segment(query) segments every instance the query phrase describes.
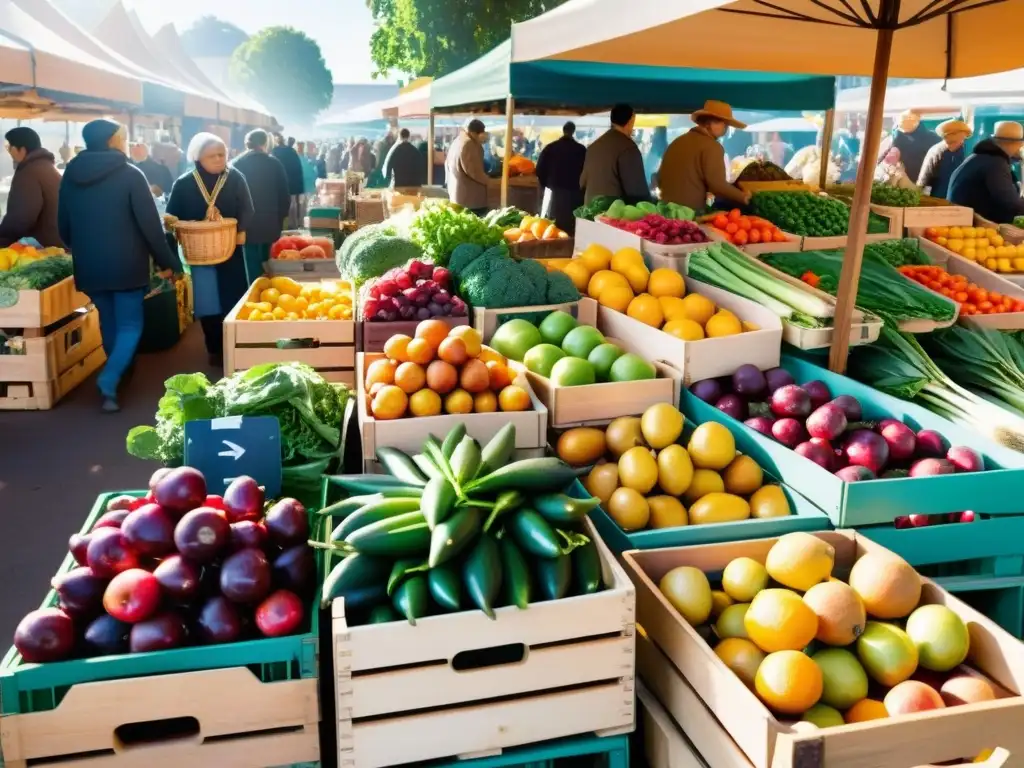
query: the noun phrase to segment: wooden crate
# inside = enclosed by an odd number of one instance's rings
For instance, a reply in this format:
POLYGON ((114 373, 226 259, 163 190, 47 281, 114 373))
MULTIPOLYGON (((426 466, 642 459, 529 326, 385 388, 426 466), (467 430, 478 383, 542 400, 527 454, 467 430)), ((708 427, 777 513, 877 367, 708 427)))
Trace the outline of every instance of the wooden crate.
MULTIPOLYGON (((484 344, 488 344, 499 324, 502 316, 513 314, 526 314, 531 313, 541 316, 557 310, 563 311, 579 318, 581 302, 569 302, 560 304, 499 308, 473 307, 472 312, 472 325, 481 335, 484 344)), ((589 318, 580 319, 580 323, 593 325, 594 321, 589 318)))
POLYGON ((54 407, 57 402, 77 387, 102 366, 106 359, 103 347, 98 347, 54 379, 32 382, 0 383, 0 410, 48 410, 54 407))
MULTIPOLYGON (((416 320, 401 321, 381 322, 359 321, 359 339, 358 352, 375 353, 383 352, 385 343, 394 335, 403 334, 413 337, 417 326, 422 321, 416 320)), ((465 316, 461 317, 442 316, 438 318, 446 323, 452 328, 469 324, 469 318, 465 316)))
POLYGON ((55 709, 27 714, 9 715, 0 719, 0 730, 5 768, 22 768, 42 762, 54 766, 101 768, 179 768, 183 766, 263 766, 315 762, 320 759, 318 690, 316 678, 263 683, 244 666, 85 683, 72 686, 55 709))
POLYGON ((638 682, 637 687, 639 731, 643 741, 644 757, 649 768, 709 768, 707 763, 686 736, 678 727, 669 715, 642 683, 638 682))
POLYGON ((444 414, 426 417, 407 417, 391 420, 377 420, 369 413, 365 385, 365 369, 374 361, 384 357, 378 353, 358 353, 357 358, 357 411, 364 461, 375 460, 377 445, 388 446, 412 453, 419 453, 426 438, 432 434, 443 438, 457 424, 464 423, 468 434, 483 444, 496 434, 505 424, 512 423, 516 428, 516 448, 523 449, 545 448, 547 437, 548 410, 535 394, 522 369, 518 369, 514 383, 524 388, 530 396, 534 408, 528 411, 461 414, 444 414))
POLYGON ((340 279, 340 274, 336 262, 331 258, 325 259, 309 259, 293 260, 271 259, 264 263, 264 269, 267 275, 274 276, 287 276, 302 280, 315 279, 340 279))
MULTIPOLYGON (((576 250, 582 252, 588 245, 596 243, 604 246, 613 252, 623 248, 632 248, 641 252, 649 269, 666 268, 675 269, 679 259, 689 253, 706 247, 707 243, 695 243, 679 245, 664 245, 644 239, 633 233, 613 227, 600 219, 593 221, 577 218, 575 238, 576 250)), ((711 242, 725 240, 714 229, 706 225, 701 225, 701 229, 711 242)))
POLYGON ((403 621, 349 628, 342 598, 333 602, 333 645, 338 723, 338 765, 347 768, 374 768, 458 756, 464 758, 500 754, 503 748, 586 733, 611 736, 634 730, 634 678, 635 593, 627 577, 588 522, 587 530, 599 546, 605 590, 598 593, 533 604, 525 611, 512 606, 497 609, 494 621, 478 610, 426 617, 413 626, 403 621), (471 652, 521 648, 520 660, 498 664, 479 655, 476 667, 468 668, 471 652))
POLYGON ((249 294, 242 298, 227 315, 224 322, 224 367, 226 375, 265 363, 299 362, 309 365, 328 381, 344 383, 351 387, 355 385, 355 358, 356 322, 352 320, 250 321, 237 319, 239 312, 246 302, 259 300, 256 290, 251 288, 249 294))
POLYGON ((98 311, 94 308, 74 312, 71 319, 45 336, 16 339, 10 342, 19 353, 0 355, 0 382, 47 382, 57 379, 63 373, 79 363, 102 345, 98 311))
POLYGON ((524 259, 572 258, 574 254, 574 238, 562 238, 551 240, 535 240, 519 243, 509 243, 510 252, 513 257, 524 259))
POLYGON ((0 308, 0 328, 23 329, 26 335, 30 335, 27 329, 37 329, 32 335, 43 335, 42 329, 59 321, 73 312, 88 305, 90 301, 88 296, 76 290, 73 277, 69 277, 60 282, 41 290, 19 290, 19 298, 17 303, 10 307, 0 308))
POLYGON ((354 217, 357 223, 357 227, 362 227, 384 221, 388 217, 383 199, 379 197, 358 197, 351 200, 354 204, 354 217))
MULTIPOLYGON (((1014 755, 1024 754, 1024 733, 1019 726, 1024 713, 1024 645, 988 619, 927 579, 922 579, 922 604, 944 604, 963 618, 970 632, 969 665, 1009 692, 1011 696, 984 703, 937 710, 921 714, 822 729, 811 732, 798 731, 775 717, 766 706, 726 667, 703 638, 674 609, 657 587, 659 580, 673 567, 688 565, 710 573, 718 573, 735 557, 746 556, 762 562, 777 538, 691 547, 627 552, 623 556, 625 567, 636 585, 638 617, 649 637, 665 654, 756 768, 775 768, 841 766, 845 768, 905 768, 927 762, 959 760, 992 747, 1002 747, 1014 755)), ((865 552, 888 551, 851 530, 812 533, 836 548, 836 572, 843 573, 865 552)))

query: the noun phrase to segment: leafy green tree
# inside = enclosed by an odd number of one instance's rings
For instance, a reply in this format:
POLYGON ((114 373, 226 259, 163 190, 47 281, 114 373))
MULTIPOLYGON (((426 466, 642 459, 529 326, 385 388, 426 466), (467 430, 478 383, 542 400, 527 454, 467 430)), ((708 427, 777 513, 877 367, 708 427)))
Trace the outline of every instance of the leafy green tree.
POLYGON ((249 35, 237 26, 211 15, 207 15, 200 18, 181 34, 181 41, 187 53, 193 57, 206 57, 217 58, 230 56, 235 50, 249 39, 249 35))
POLYGON ((386 76, 393 72, 419 76, 441 76, 468 64, 509 37, 511 24, 532 18, 561 4, 565 0, 366 0, 377 27, 371 38, 371 55, 376 69, 375 76, 386 76))
POLYGON ((274 26, 262 30, 233 52, 230 67, 230 79, 280 119, 307 122, 330 104, 333 94, 333 77, 326 65, 318 44, 305 34, 290 27, 274 26))

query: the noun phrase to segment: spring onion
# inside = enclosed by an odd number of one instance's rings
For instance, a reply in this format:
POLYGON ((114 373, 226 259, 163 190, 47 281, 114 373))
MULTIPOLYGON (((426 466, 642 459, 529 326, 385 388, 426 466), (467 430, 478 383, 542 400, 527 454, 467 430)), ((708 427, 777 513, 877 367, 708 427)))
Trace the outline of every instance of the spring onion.
POLYGON ((802 289, 775 277, 750 260, 747 256, 728 243, 716 243, 708 248, 708 253, 721 265, 742 279, 752 284, 768 294, 792 307, 796 312, 812 317, 824 318, 834 316, 834 305, 802 289))
POLYGON ((1015 339, 994 330, 977 327, 969 329, 961 326, 954 326, 948 329, 923 336, 922 344, 938 367, 958 384, 986 392, 1017 410, 1024 410, 1024 375, 1014 358, 1010 345, 1018 345, 1015 339))

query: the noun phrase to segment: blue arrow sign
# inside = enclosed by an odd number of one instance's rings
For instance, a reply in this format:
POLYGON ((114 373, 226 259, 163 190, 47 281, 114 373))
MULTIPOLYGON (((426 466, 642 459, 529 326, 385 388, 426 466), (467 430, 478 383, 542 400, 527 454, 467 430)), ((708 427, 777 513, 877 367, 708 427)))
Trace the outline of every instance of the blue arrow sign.
POLYGON ((282 478, 280 426, 277 418, 268 416, 248 417, 236 416, 205 420, 188 421, 185 425, 185 464, 199 470, 205 476, 210 493, 222 493, 235 478, 245 475, 253 477, 264 488, 268 500, 280 494, 282 478))

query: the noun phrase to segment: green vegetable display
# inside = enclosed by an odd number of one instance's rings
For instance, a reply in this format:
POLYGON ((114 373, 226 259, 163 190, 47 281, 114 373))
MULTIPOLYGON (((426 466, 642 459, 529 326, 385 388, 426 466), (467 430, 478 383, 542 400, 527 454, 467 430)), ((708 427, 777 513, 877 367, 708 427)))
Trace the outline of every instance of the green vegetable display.
POLYGON ((473 244, 488 248, 504 242, 502 227, 492 225, 469 211, 443 203, 436 203, 429 205, 424 205, 412 220, 410 231, 412 240, 422 248, 424 254, 437 265, 445 266, 456 247, 463 244, 473 244))
POLYGON ((920 339, 922 346, 941 370, 959 385, 991 395, 997 402, 1015 410, 1018 415, 1024 410, 1024 349, 1019 340, 1020 332, 1006 333, 986 328, 955 325, 949 328, 924 335, 920 339))
POLYGON ((492 210, 484 217, 484 221, 491 226, 497 226, 503 230, 514 227, 518 227, 527 214, 523 211, 513 206, 500 209, 492 210))
POLYGON ((925 252, 920 247, 915 238, 887 240, 865 244, 864 253, 869 253, 895 267, 910 265, 930 265, 931 261, 925 252))
POLYGON ((575 218, 593 221, 597 217, 604 214, 612 204, 616 202, 616 198, 611 196, 597 196, 589 203, 574 210, 574 214, 575 218))
POLYGON ((402 266, 411 261, 422 257, 423 253, 420 247, 409 240, 398 236, 396 228, 387 222, 362 227, 347 238, 337 253, 336 262, 341 276, 353 281, 358 286, 372 278, 380 276, 392 268, 402 266))
MULTIPOLYGON (((918 188, 905 188, 877 182, 872 184, 871 202, 880 205, 895 207, 917 207, 921 205, 922 194, 918 188)), ((827 191, 845 198, 852 198, 855 188, 852 184, 829 187, 827 191)))
POLYGON ((42 290, 73 275, 72 260, 70 256, 51 256, 0 273, 0 307, 13 306, 18 300, 17 292, 23 290, 42 290))
MULTIPOLYGON (((848 233, 850 210, 846 204, 836 199, 805 191, 767 191, 754 193, 751 202, 751 214, 771 221, 785 231, 802 236, 817 237, 841 236, 848 233)), ((868 234, 885 234, 889 228, 889 220, 869 211, 868 234)))
POLYGON ((353 623, 397 620, 402 616, 412 624, 424 616, 476 608, 495 619, 495 609, 508 605, 527 610, 529 603, 597 592, 602 588, 600 560, 595 543, 583 532, 584 518, 599 502, 597 498, 577 499, 562 493, 580 472, 554 457, 511 461, 515 446, 515 428, 509 423, 482 448, 460 424, 442 441, 432 436, 423 444, 423 452, 411 457, 391 448, 383 464, 387 471, 400 470, 400 474, 327 477, 327 487, 356 495, 324 507, 318 514, 335 525, 326 542, 309 543, 344 558, 329 570, 320 596, 323 607, 342 597, 353 623), (426 471, 410 475, 411 468, 423 466, 426 471))
POLYGON ((581 296, 568 276, 558 271, 548 272, 539 262, 530 259, 516 260, 510 256, 507 245, 502 244, 484 249, 481 245, 463 244, 455 248, 448 263, 448 267, 459 294, 469 305, 476 307, 501 308, 524 306, 533 306, 578 301, 581 296))
POLYGON ((691 208, 679 204, 668 202, 658 202, 657 204, 647 201, 640 202, 635 205, 628 205, 624 201, 616 199, 603 214, 607 218, 616 220, 633 221, 638 221, 649 215, 658 215, 668 219, 683 220, 693 220, 695 213, 691 208))

